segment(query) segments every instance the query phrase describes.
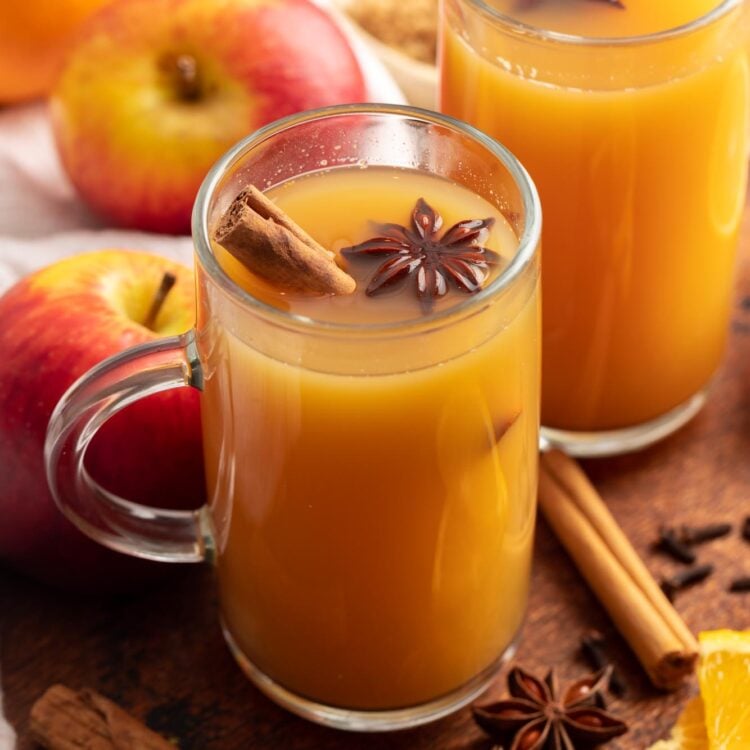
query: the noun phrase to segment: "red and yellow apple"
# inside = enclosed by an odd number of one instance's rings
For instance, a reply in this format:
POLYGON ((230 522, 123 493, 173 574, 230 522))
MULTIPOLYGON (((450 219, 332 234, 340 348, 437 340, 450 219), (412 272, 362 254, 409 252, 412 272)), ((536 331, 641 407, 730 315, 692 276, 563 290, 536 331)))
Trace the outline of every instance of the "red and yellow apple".
POLYGON ((108 0, 55 0, 54 4, 47 0, 1 0, 0 5, 0 104, 14 103, 46 95, 52 90, 72 34, 83 21, 108 0))
POLYGON ((264 124, 291 113, 332 104, 361 101, 366 97, 363 75, 347 41, 328 15, 308 0, 115 0, 87 23, 64 70, 52 100, 53 123, 63 164, 80 194, 94 209, 117 225, 171 233, 188 233, 194 195, 210 167, 231 145, 264 124))
MULTIPOLYGON (((109 551, 87 538, 58 512, 47 486, 43 462, 43 449, 48 420, 59 398, 80 375, 102 360, 130 346, 190 329, 194 319, 193 273, 190 269, 161 257, 141 252, 109 250, 70 257, 22 279, 0 299, 0 559, 38 578, 62 586, 98 592, 131 588, 155 572, 156 563, 146 563, 109 551), (151 327, 144 326, 154 296, 166 272, 176 275, 176 283, 167 295, 151 327)), ((86 457, 87 468, 103 486, 125 497, 148 505, 173 508, 196 508, 204 502, 199 394, 191 389, 179 389, 150 396, 114 416, 95 437, 86 457)))

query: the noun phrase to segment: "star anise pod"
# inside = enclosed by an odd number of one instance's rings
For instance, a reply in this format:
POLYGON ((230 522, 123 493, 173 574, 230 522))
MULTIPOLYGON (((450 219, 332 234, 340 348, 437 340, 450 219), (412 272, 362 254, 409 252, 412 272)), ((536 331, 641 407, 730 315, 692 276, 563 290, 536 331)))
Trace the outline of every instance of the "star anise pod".
POLYGON ((475 706, 473 712, 476 723, 494 740, 507 750, 574 750, 594 747, 625 733, 628 725, 606 712, 602 693, 610 678, 611 666, 575 682, 561 695, 553 670, 543 681, 517 667, 508 674, 508 686, 511 697, 485 706, 475 706))
POLYGON ((489 267, 500 262, 502 258, 493 251, 480 245, 487 240, 494 218, 465 220, 455 224, 438 237, 443 221, 441 215, 420 197, 412 213, 411 228, 392 223, 377 225, 380 235, 356 245, 342 249, 341 253, 347 258, 375 256, 388 257, 375 272, 366 289, 367 295, 374 296, 383 292, 390 286, 411 276, 415 277, 417 294, 425 312, 430 312, 435 299, 445 295, 451 282, 460 290, 467 293, 477 293, 489 274, 489 267))
MULTIPOLYGON (((543 0, 518 0, 518 8, 521 10, 526 10, 534 7, 545 1, 543 0)), ((624 10, 626 7, 622 0, 596 0, 599 2, 603 2, 610 5, 624 10)))

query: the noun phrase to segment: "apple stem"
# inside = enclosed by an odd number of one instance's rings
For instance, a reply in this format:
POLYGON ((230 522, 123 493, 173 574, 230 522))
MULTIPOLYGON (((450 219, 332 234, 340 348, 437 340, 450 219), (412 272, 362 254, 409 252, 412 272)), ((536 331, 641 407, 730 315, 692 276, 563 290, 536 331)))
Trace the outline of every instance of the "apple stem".
POLYGON ((184 101, 190 102, 199 100, 203 92, 197 60, 193 55, 184 53, 170 54, 162 58, 161 67, 171 78, 177 90, 178 98, 184 101))
POLYGON ((170 291, 176 282, 176 276, 170 272, 165 272, 163 276, 160 284, 154 295, 150 308, 142 324, 149 329, 154 330, 154 326, 159 313, 170 291))

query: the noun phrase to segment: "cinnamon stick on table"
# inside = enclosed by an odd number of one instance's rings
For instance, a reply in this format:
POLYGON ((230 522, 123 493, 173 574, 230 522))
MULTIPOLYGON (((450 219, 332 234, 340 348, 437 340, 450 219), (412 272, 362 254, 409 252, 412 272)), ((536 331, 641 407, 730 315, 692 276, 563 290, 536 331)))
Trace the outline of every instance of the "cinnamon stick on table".
POLYGON ((30 728, 33 739, 47 750, 175 750, 175 746, 142 724, 110 700, 90 690, 76 692, 62 685, 53 685, 38 699, 32 708, 30 718, 30 728))
POLYGON ((654 685, 669 690, 678 688, 686 678, 693 674, 698 656, 698 642, 651 575, 597 492, 578 464, 561 452, 553 450, 542 454, 540 460, 539 502, 546 519, 586 580, 642 664, 654 685))
POLYGON ((356 281, 336 265, 334 254, 322 247, 277 206, 255 187, 250 186, 238 195, 220 219, 213 233, 213 239, 250 270, 281 290, 315 294, 350 294, 356 289, 356 281))

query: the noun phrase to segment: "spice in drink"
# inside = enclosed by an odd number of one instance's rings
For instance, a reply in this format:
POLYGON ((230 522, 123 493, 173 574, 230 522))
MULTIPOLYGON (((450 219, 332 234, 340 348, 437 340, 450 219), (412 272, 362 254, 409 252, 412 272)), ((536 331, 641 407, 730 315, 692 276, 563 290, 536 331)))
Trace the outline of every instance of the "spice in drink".
POLYGON ((464 220, 457 223, 439 235, 443 222, 442 216, 423 199, 419 198, 412 213, 410 227, 392 223, 378 225, 379 235, 356 245, 341 249, 341 253, 347 260, 376 257, 381 262, 366 289, 367 296, 378 296, 392 286, 413 276, 417 295, 425 313, 430 313, 435 300, 447 294, 450 284, 468 295, 479 292, 490 273, 490 268, 502 262, 499 254, 483 246, 495 222, 494 218, 464 220))

